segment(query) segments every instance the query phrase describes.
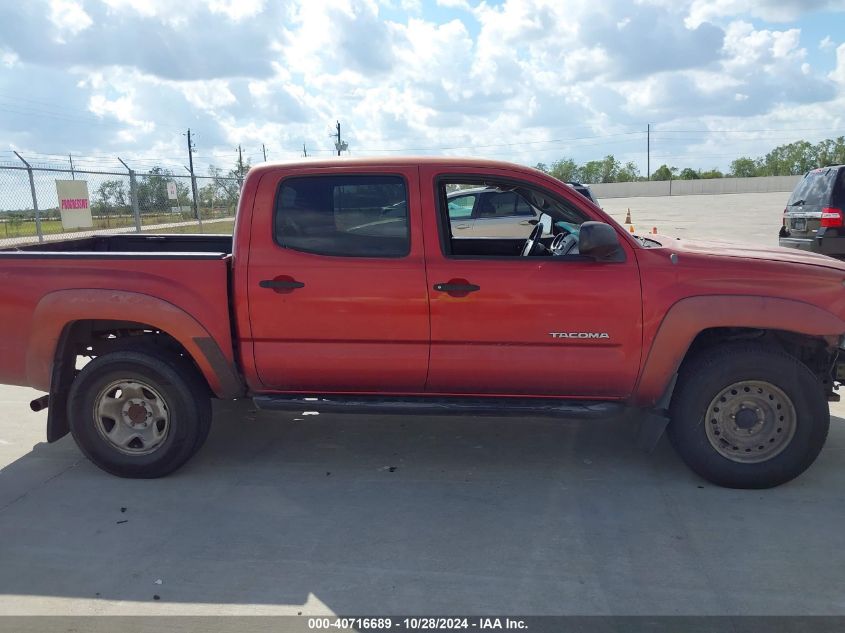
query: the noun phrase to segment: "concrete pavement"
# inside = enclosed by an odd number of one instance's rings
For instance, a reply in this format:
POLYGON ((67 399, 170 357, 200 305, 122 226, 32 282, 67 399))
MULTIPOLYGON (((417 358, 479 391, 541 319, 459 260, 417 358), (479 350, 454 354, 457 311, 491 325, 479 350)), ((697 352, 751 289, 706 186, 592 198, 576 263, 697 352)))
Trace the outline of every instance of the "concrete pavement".
POLYGON ((795 482, 770 491, 731 491, 710 486, 686 469, 665 441, 650 456, 634 447, 629 421, 559 423, 548 419, 416 418, 257 413, 249 402, 217 403, 213 430, 205 448, 185 468, 164 480, 126 481, 104 474, 84 459, 69 437, 51 446, 43 442, 45 414, 28 411, 31 390, 0 387, 0 436, 0 614, 357 614, 448 613, 503 614, 843 614, 845 606, 842 584, 845 550, 843 488, 845 484, 845 408, 837 404, 830 439, 816 465, 795 482))
POLYGON ((600 199, 599 203, 616 221, 623 222, 629 208, 636 232, 642 235, 650 232, 655 226, 663 236, 743 242, 766 246, 777 246, 783 211, 790 193, 764 193, 759 194, 732 194, 600 199))

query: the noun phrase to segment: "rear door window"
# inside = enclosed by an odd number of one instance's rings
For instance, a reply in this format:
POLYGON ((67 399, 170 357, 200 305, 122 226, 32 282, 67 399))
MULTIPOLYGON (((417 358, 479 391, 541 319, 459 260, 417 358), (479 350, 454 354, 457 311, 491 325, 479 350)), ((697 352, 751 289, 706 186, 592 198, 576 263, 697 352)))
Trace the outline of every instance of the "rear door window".
POLYGON ((839 209, 845 210, 845 166, 838 169, 838 175, 836 179, 836 184, 834 188, 832 200, 832 206, 839 209))
POLYGON ((314 176, 287 179, 281 183, 277 197, 274 218, 274 237, 277 244, 283 247, 323 255, 354 257, 399 257, 407 255, 410 250, 407 193, 404 180, 397 176, 314 176))

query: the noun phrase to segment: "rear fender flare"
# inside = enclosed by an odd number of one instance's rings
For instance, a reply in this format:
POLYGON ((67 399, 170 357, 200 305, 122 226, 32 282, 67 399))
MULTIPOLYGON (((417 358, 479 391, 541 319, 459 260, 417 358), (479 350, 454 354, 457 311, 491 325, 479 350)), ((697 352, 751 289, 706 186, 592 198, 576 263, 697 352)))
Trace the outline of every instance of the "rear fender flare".
POLYGON ((838 337, 845 333, 845 321, 825 310, 814 305, 794 300, 757 296, 714 295, 692 297, 680 300, 668 310, 657 331, 647 356, 635 394, 635 405, 643 407, 655 407, 666 394, 695 337, 704 330, 722 327, 741 327, 788 331, 818 337, 838 337))

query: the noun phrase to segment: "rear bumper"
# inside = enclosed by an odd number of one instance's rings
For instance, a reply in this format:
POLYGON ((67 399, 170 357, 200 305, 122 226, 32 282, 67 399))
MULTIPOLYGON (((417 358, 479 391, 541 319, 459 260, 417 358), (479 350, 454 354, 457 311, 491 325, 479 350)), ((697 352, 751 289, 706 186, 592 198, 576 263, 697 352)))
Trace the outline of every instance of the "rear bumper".
POLYGON ((845 236, 808 238, 808 239, 779 236, 779 246, 784 247, 793 248, 836 257, 845 256, 845 236))

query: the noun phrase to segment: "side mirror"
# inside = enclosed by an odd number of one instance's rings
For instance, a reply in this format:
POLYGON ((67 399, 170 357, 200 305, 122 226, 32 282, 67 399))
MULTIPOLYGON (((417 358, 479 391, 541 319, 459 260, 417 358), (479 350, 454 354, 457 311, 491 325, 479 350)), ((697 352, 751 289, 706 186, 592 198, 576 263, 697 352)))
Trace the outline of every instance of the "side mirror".
POLYGON ((625 255, 620 243, 616 230, 608 224, 594 221, 589 221, 580 224, 578 250, 579 254, 591 257, 598 261, 609 262, 620 262, 625 261, 625 255))

